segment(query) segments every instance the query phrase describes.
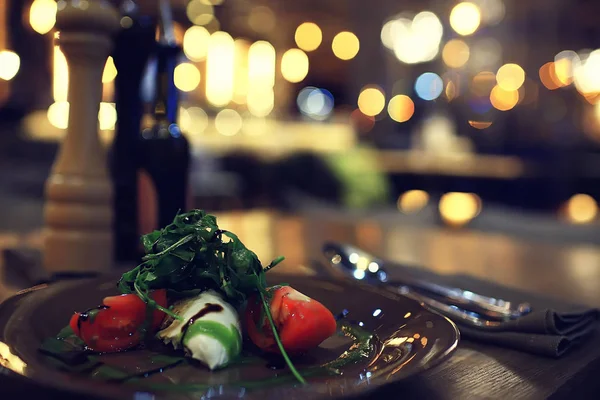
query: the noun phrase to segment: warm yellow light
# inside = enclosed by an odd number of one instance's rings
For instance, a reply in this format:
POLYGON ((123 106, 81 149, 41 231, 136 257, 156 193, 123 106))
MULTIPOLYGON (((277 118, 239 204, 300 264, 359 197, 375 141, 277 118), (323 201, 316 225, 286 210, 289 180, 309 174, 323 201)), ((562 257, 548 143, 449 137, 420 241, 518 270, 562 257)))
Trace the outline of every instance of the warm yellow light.
POLYGON ((387 111, 388 109, 388 113, 393 120, 397 122, 405 122, 409 120, 413 116, 415 107, 414 108, 414 103, 411 98, 405 95, 396 95, 389 101, 387 111))
POLYGON ((204 25, 210 22, 214 17, 214 10, 213 5, 205 1, 201 0, 191 0, 188 4, 186 8, 186 13, 189 20, 193 23, 197 25, 204 25))
POLYGON ((422 209, 427 205, 429 201, 429 197, 428 193, 422 190, 410 190, 401 195, 398 199, 397 204, 398 209, 402 212, 408 214, 416 213, 422 209))
POLYGON ((99 128, 102 130, 114 130, 117 119, 117 114, 116 109, 114 104, 105 102, 101 102, 100 104, 98 117, 99 123, 99 128))
POLYGON ((281 72, 283 77, 288 81, 294 83, 300 82, 307 76, 309 68, 309 60, 307 55, 301 49, 289 49, 283 54, 281 62, 281 72))
POLYGON ((332 44, 332 48, 334 55, 340 59, 345 60, 349 60, 355 57, 359 51, 360 45, 359 39, 357 37, 353 32, 344 31, 337 34, 333 39, 332 44))
POLYGON ((251 88, 247 95, 247 106, 248 110, 253 116, 258 117, 265 117, 271 113, 274 107, 274 92, 272 88, 267 88, 261 89, 255 88, 251 88))
POLYGON ((67 61, 59 46, 54 46, 53 63, 53 97, 56 102, 66 102, 67 98, 69 79, 69 70, 67 61))
POLYGON ((199 70, 194 64, 190 63, 182 63, 177 65, 174 71, 174 81, 175 85, 178 89, 182 91, 187 92, 191 91, 197 88, 199 84, 201 79, 201 75, 199 70))
POLYGON ((0 359, 3 362, 0 362, 0 366, 7 366, 4 362, 8 363, 13 371, 23 375, 26 371, 27 365, 23 360, 16 355, 12 353, 10 347, 6 344, 0 341, 0 359))
POLYGON ((114 63, 114 59, 110 56, 109 56, 106 62, 105 67, 103 72, 102 81, 103 83, 107 83, 111 82, 115 79, 117 75, 117 71, 116 67, 114 63))
POLYGON ((57 2, 54 0, 35 0, 30 7, 29 18, 30 24, 34 31, 38 32, 40 34, 45 34, 52 30, 56 22, 57 6, 57 2))
POLYGON ((522 67, 516 64, 505 64, 498 69, 496 76, 496 80, 499 86, 503 89, 507 91, 514 91, 519 89, 523 84, 525 80, 525 73, 522 67))
POLYGON ((248 54, 250 43, 244 39, 235 39, 234 44, 234 61, 235 65, 234 78, 234 94, 233 101, 238 104, 246 104, 248 91, 248 54))
POLYGON ((500 86, 495 86, 492 90, 490 96, 490 100, 493 107, 501 111, 507 111, 515 107, 519 100, 519 93, 516 89, 511 91, 502 89, 500 86))
POLYGON ((459 34, 465 36, 473 34, 479 27, 481 20, 481 13, 478 6, 469 2, 463 2, 456 5, 452 10, 450 14, 450 26, 459 34))
POLYGON ((8 81, 14 78, 18 72, 20 68, 20 57, 15 53, 11 51, 7 50, 2 50, 0 53, 0 79, 8 81))
POLYGON ((443 195, 440 200, 439 205, 439 209, 441 217, 447 224, 458 227, 466 224, 478 215, 481 210, 481 200, 477 195, 470 193, 451 192, 443 195))
POLYGON ((210 33, 205 27, 199 26, 193 26, 186 30, 183 40, 183 49, 186 56, 193 61, 200 61, 206 58, 210 37, 210 33))
POLYGON ((227 136, 232 136, 236 134, 241 130, 243 123, 241 116, 235 110, 229 109, 224 109, 219 112, 215 118, 215 127, 220 134, 227 136))
POLYGON ((594 220, 598 213, 598 205, 594 198, 586 194, 576 194, 568 200, 566 210, 568 219, 572 222, 581 224, 590 222, 594 220))
POLYGON ((444 47, 442 53, 442 58, 444 62, 448 67, 453 68, 459 68, 465 65, 469 59, 470 55, 470 50, 468 45, 463 41, 459 39, 451 39, 444 47))
POLYGON ((448 101, 452 101, 454 99, 458 96, 458 89, 456 85, 453 81, 450 80, 446 85, 445 90, 445 94, 448 101))
POLYGON ((305 22, 297 27, 295 34, 295 41, 298 47, 303 50, 308 51, 313 51, 317 49, 320 45, 322 41, 322 32, 318 25, 314 23, 310 22, 305 22))
POLYGON ((363 89, 359 95, 358 100, 358 105, 359 109, 364 115, 369 116, 375 116, 379 114, 384 109, 385 105, 385 96, 381 88, 377 87, 370 86, 363 89))
POLYGON ((575 86, 580 93, 584 95, 594 94, 600 92, 600 74, 597 73, 600 69, 600 48, 590 53, 574 66, 573 74, 575 86))
POLYGON ((404 17, 396 18, 386 23, 381 30, 381 38, 384 45, 394 52, 397 59, 407 64, 415 64, 431 61, 438 55, 440 48, 440 44, 443 34, 443 26, 437 15, 429 11, 422 11, 416 15, 412 20, 404 17))
POLYGON ((226 32, 219 31, 212 34, 210 38, 207 56, 206 69, 206 95, 208 102, 215 106, 220 107, 226 106, 233 98, 235 46, 233 38, 226 32))
POLYGON ((69 111, 69 103, 65 101, 60 101, 52 104, 48 109, 47 113, 47 117, 50 123, 55 127, 61 129, 65 129, 68 127, 69 111))
POLYGON ((203 133, 208 126, 208 117, 205 111, 198 107, 191 107, 187 109, 180 107, 179 124, 183 132, 195 135, 199 135, 203 133))
POLYGON ((266 87, 273 87, 275 80, 276 56, 275 48, 269 42, 263 41, 257 41, 250 46, 248 53, 248 74, 249 86, 266 87))
POLYGON ((485 129, 490 127, 493 123, 492 121, 481 121, 469 120, 468 122, 473 128, 481 130, 485 129))
POLYGON ((560 82, 561 86, 566 86, 570 85, 573 81, 573 67, 571 59, 567 58, 559 58, 554 63, 554 70, 557 80, 560 82))
POLYGON ((560 88, 562 85, 560 81, 556 75, 555 69, 554 62, 548 62, 542 66, 539 70, 539 74, 540 80, 545 87, 550 90, 554 90, 560 88))
POLYGON ((276 53, 274 48, 269 42, 263 41, 259 41, 252 44, 248 51, 248 81, 247 104, 248 109, 254 116, 263 117, 269 114, 272 110, 274 106, 274 94, 273 89, 275 81, 276 53))

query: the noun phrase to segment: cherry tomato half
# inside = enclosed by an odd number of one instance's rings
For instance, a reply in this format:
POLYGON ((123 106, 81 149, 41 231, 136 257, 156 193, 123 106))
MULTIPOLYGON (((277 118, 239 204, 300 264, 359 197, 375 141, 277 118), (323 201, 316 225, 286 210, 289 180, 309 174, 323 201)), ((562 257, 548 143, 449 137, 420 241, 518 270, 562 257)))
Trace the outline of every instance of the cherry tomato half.
MULTIPOLYGON (((82 339, 90 349, 99 352, 118 352, 136 346, 141 340, 139 331, 146 318, 146 304, 134 293, 125 295, 106 297, 101 306, 83 313, 75 313, 70 320, 70 325, 76 335, 82 339)), ((152 291, 151 296, 160 306, 167 307, 166 290, 161 290, 152 291)), ((151 328, 155 331, 160 325, 165 316, 162 311, 157 310, 153 311, 151 328)))
MULTIPOLYGON (((272 296, 270 303, 270 310, 276 327, 285 350, 291 353, 300 353, 316 347, 326 339, 336 332, 336 322, 334 317, 328 309, 317 301, 288 286, 282 287, 273 287, 268 289, 272 296)), ((253 343, 263 350, 269 352, 279 352, 266 316, 263 316, 262 324, 259 320, 263 314, 261 301, 255 297, 249 300, 245 316, 247 332, 253 343)))

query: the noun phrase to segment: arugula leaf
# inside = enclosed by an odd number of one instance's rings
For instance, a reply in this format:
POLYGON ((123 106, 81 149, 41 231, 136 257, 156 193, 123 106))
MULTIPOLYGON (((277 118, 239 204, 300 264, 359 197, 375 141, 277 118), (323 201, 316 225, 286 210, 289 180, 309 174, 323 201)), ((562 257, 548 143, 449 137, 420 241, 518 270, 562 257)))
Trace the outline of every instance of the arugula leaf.
POLYGON ((216 217, 201 210, 193 210, 189 212, 176 215, 172 223, 162 229, 142 236, 141 241, 145 250, 142 264, 123 274, 118 283, 119 290, 124 294, 135 293, 146 303, 150 310, 159 309, 173 318, 182 319, 178 314, 157 304, 149 295, 153 289, 167 289, 170 296, 180 298, 212 289, 221 293, 227 301, 235 306, 242 306, 251 295, 258 295, 262 300, 262 304, 277 343, 288 366, 299 382, 304 383, 304 379, 293 366, 282 345, 269 311, 267 286, 265 273, 285 259, 279 256, 264 269, 256 254, 247 248, 234 233, 219 229, 216 217))

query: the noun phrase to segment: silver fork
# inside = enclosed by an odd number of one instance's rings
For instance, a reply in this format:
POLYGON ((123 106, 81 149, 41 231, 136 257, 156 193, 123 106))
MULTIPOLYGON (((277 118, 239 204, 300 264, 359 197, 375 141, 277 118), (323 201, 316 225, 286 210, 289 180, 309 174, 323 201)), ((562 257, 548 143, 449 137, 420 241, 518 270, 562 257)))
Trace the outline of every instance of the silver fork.
POLYGON ((405 295, 425 304, 450 317, 477 327, 495 327, 500 323, 518 318, 531 312, 531 306, 527 303, 515 304, 504 300, 485 296, 462 289, 440 285, 406 276, 393 282, 388 281, 388 273, 385 266, 390 264, 358 248, 345 244, 330 242, 323 245, 323 253, 328 260, 331 267, 357 280, 381 286, 388 290, 405 295))

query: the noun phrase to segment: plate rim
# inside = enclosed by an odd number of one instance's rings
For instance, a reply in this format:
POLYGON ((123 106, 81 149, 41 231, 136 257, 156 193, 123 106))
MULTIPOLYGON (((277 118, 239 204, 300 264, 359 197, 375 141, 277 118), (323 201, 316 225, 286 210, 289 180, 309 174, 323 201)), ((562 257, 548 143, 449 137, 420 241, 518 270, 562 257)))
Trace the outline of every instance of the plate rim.
MULTIPOLYGON (((442 320, 452 328, 453 337, 451 345, 429 362, 417 366, 415 370, 410 373, 387 380, 378 380, 367 385, 356 385, 349 387, 345 393, 332 398, 343 399, 350 397, 363 396, 389 385, 404 381, 438 366, 451 357, 458 347, 461 339, 460 331, 457 325, 447 317, 431 309, 427 305, 397 293, 376 288, 363 282, 331 276, 325 277, 320 276, 319 280, 334 283, 344 283, 379 295, 383 295, 406 302, 411 302, 422 309, 427 313, 433 315, 442 320)), ((21 373, 15 368, 11 368, 10 361, 0 357, 0 376, 4 375, 4 378, 21 380, 42 389, 48 389, 60 392, 70 396, 79 395, 90 396, 90 392, 48 379, 44 379, 43 375, 29 376, 21 373)), ((75 286, 96 280, 103 281, 118 274, 109 274, 97 277, 67 280, 38 285, 22 290, 0 302, 0 313, 5 308, 41 291, 58 286, 71 285, 75 286)), ((311 276, 286 273, 274 273, 269 276, 276 276, 289 279, 291 278, 310 281, 311 276)), ((122 394, 129 393, 134 394, 138 392, 152 392, 123 387, 118 391, 122 394)), ((333 397, 317 392, 308 391, 307 394, 314 394, 314 398, 323 399, 333 397)), ((114 397, 97 396, 96 399, 111 399, 114 397)), ((321 385, 317 384, 309 385, 304 389, 321 385)), ((0 332, 0 339, 4 339, 4 332, 0 332)), ((6 328, 4 324, 0 329, 6 328)))

